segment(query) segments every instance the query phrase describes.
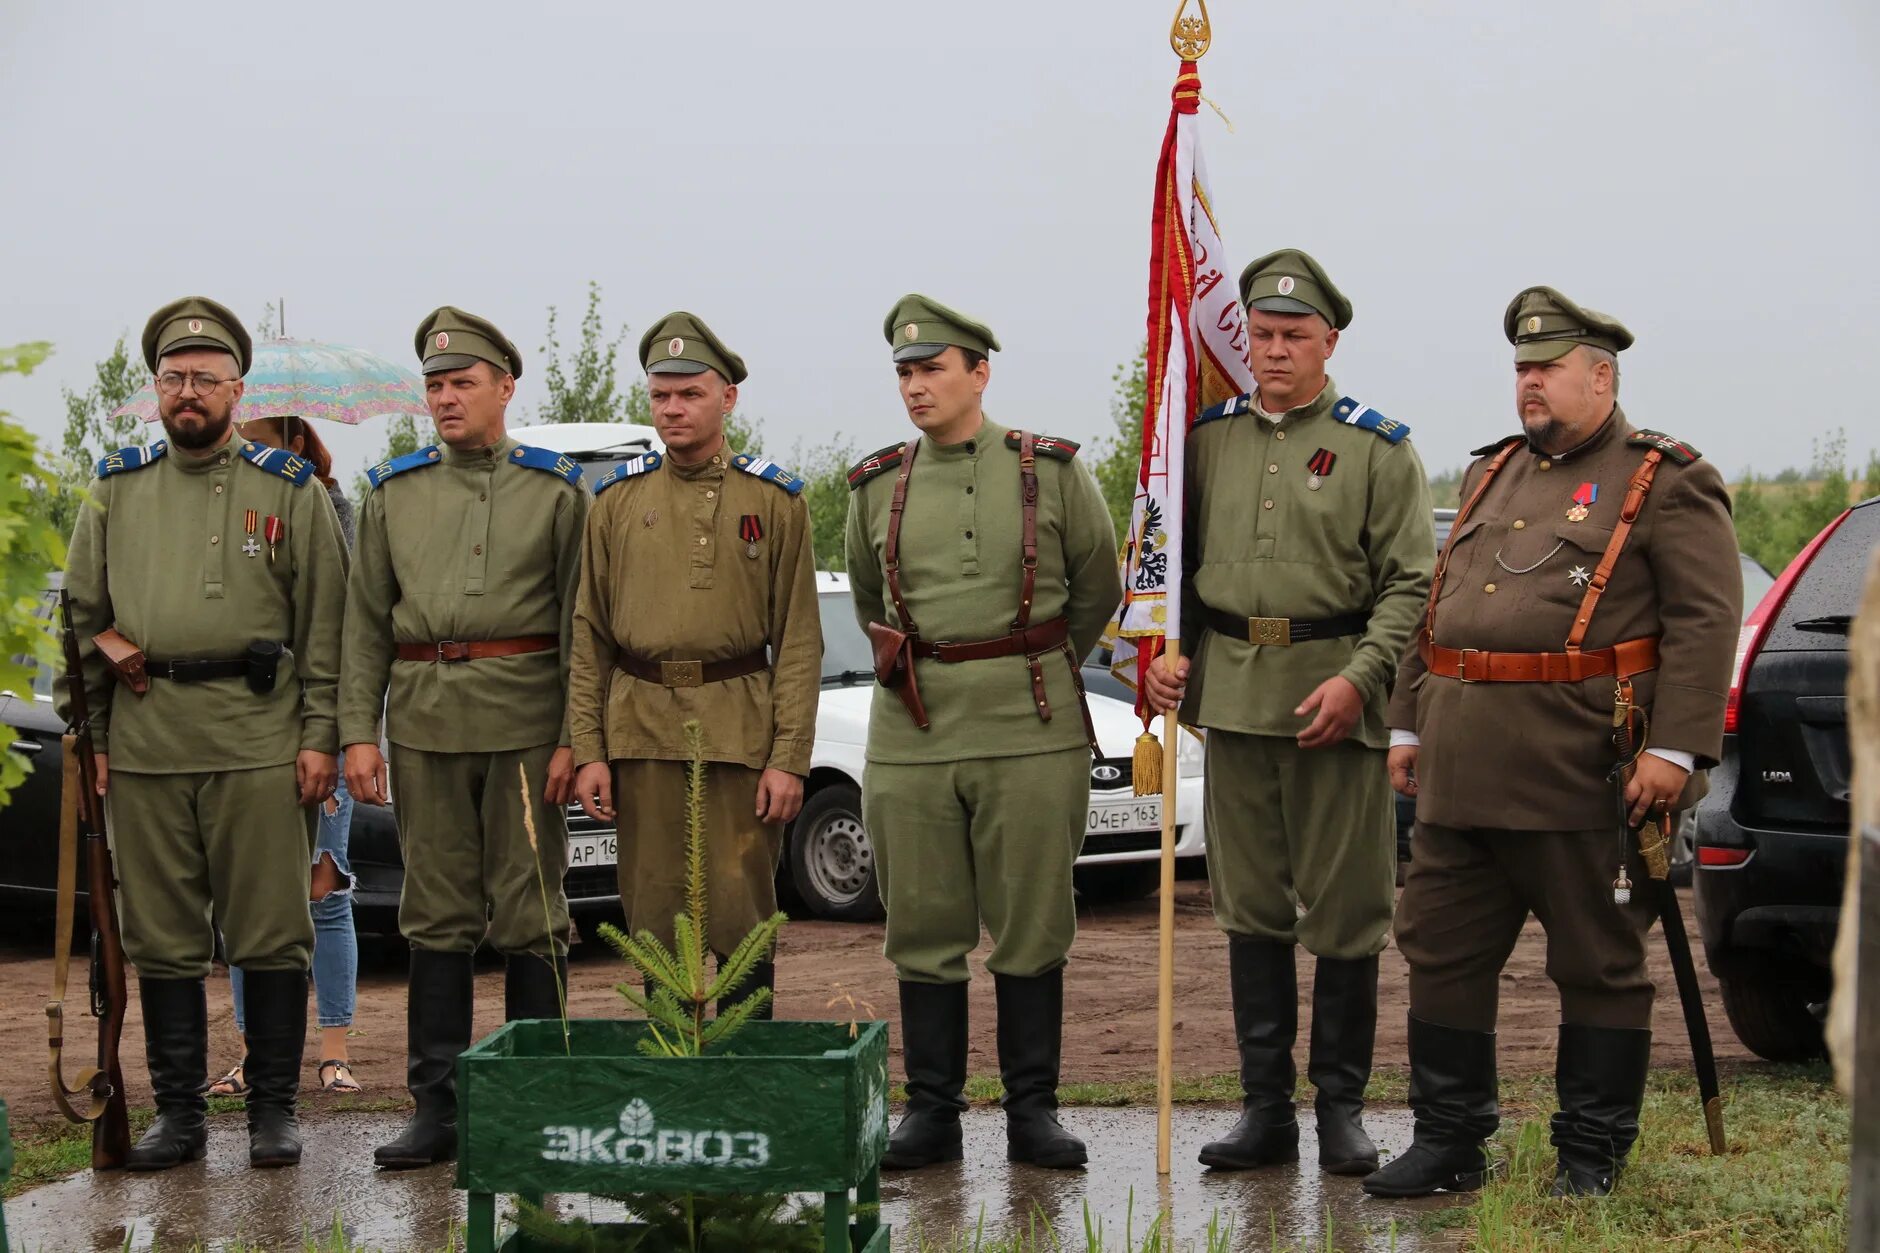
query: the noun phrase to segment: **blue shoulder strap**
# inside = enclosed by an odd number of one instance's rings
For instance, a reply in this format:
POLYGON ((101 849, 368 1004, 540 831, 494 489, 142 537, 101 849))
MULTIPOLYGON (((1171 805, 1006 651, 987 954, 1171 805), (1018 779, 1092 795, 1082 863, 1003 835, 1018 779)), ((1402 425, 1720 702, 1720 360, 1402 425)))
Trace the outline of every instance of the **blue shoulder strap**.
POLYGON ((372 488, 377 488, 390 478, 410 470, 438 463, 442 455, 437 446, 431 445, 380 463, 367 470, 366 476, 372 488))
POLYGON ((663 463, 663 456, 656 452, 649 452, 618 464, 594 484, 592 490, 596 497, 609 488, 629 478, 655 470, 663 463))
POLYGON ((805 480, 780 466, 764 458, 745 454, 740 454, 732 459, 734 466, 746 473, 772 483, 794 496, 800 494, 805 485, 805 480))
POLYGON ((550 450, 527 445, 520 445, 510 454, 510 459, 516 464, 553 474, 572 484, 580 484, 582 480, 581 470, 573 460, 564 454, 550 450))
POLYGON ((139 469, 154 463, 164 457, 168 450, 167 441, 160 440, 148 446, 132 446, 116 450, 101 458, 96 467, 96 475, 101 479, 120 473, 139 469))
POLYGON ((244 441, 241 448, 241 456, 254 466, 287 480, 297 487, 302 486, 313 476, 314 466, 312 462, 288 449, 276 448, 252 441, 244 441))
POLYGON ((1333 416, 1341 422, 1370 431, 1392 444, 1400 443, 1411 431, 1407 425, 1387 417, 1350 397, 1341 397, 1333 408, 1333 416))
POLYGON ((1240 415, 1250 411, 1254 395, 1252 392, 1239 395, 1219 404, 1205 409, 1197 415, 1192 425, 1196 427, 1218 419, 1240 415))

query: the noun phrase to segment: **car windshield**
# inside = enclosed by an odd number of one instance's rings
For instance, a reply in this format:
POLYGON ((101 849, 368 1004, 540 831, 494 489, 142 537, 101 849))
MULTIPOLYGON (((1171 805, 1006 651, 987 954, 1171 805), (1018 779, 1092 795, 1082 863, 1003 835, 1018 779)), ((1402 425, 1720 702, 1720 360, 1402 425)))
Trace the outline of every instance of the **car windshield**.
POLYGON ((852 597, 845 591, 819 593, 819 606, 823 640, 822 676, 824 683, 860 681, 873 678, 872 652, 868 640, 857 624, 852 597))
POLYGON ((1740 554, 1743 590, 1742 605, 1745 622, 1775 582, 1774 578, 1759 562, 1745 554, 1740 554))

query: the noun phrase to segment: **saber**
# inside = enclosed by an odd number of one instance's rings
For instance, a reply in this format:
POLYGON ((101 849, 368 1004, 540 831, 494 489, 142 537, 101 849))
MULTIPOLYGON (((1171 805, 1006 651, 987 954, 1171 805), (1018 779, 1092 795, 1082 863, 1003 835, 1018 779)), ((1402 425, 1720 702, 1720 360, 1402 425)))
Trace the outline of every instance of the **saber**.
POLYGON ((1630 902, 1631 886, 1624 867, 1627 833, 1635 834, 1648 877, 1650 901, 1660 921, 1687 1030, 1709 1144, 1713 1155, 1723 1156, 1726 1148, 1719 1080, 1706 1013, 1678 897, 1669 877, 1669 856, 1672 816, 1664 811, 1641 828, 1633 829, 1624 793, 1644 744, 1645 735, 1635 733, 1635 723, 1645 716, 1634 703, 1629 683, 1622 682, 1615 692, 1612 738, 1620 758, 1612 773, 1621 834, 1620 868, 1614 884, 1614 901, 1621 906, 1630 902))

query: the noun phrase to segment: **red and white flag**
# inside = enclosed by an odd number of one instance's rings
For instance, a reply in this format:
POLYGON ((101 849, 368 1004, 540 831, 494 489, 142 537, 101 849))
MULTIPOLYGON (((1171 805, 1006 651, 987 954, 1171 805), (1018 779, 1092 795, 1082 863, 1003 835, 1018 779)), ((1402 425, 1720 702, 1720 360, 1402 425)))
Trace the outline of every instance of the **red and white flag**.
POLYGON ((1141 684, 1142 670, 1181 632, 1180 603, 1182 570, 1184 456, 1187 434, 1197 412, 1253 390, 1249 339, 1234 272, 1222 246, 1199 143, 1197 111, 1201 86, 1195 62, 1183 61, 1173 92, 1173 108, 1158 163, 1150 265, 1145 418, 1138 487, 1123 559, 1124 596, 1114 624, 1113 672, 1136 687, 1138 713, 1148 722, 1141 684))

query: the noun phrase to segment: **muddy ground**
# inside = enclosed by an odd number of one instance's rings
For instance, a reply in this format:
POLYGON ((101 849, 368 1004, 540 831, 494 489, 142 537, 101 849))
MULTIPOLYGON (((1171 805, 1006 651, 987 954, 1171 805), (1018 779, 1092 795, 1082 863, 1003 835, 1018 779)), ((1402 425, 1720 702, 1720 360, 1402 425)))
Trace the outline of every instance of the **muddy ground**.
MULTIPOLYGON (((1150 1078, 1155 1066, 1157 907, 1154 900, 1081 909, 1080 932, 1067 973, 1064 1081, 1068 1083, 1150 1078)), ((794 1018, 882 1017, 894 1022, 899 1013, 892 969, 881 957, 882 927, 797 920, 783 931, 779 961, 779 1015, 794 1018)), ((1206 882, 1177 884, 1176 1074, 1201 1077, 1236 1070, 1224 938, 1213 924, 1206 882)), ((18 1127, 58 1118, 46 1082, 45 1002, 51 982, 50 926, 24 936, 16 918, 12 934, 0 939, 0 1090, 18 1127)), ((363 947, 352 1058, 366 1097, 403 1097, 405 996, 403 958, 370 942, 363 947)), ((1499 1057, 1504 1075, 1550 1071, 1558 1017, 1556 994, 1545 973, 1544 938, 1531 920, 1502 977, 1499 1057)), ((577 1018, 623 1015, 626 1006, 613 989, 625 970, 606 946, 591 937, 573 951, 570 1013, 577 1018)), ((1393 947, 1382 955, 1376 1064, 1380 1070, 1405 1069, 1406 966, 1393 947)), ((1655 1066, 1686 1066, 1689 1049, 1662 940, 1650 937, 1651 970, 1660 988, 1655 1017, 1655 1066)), ((997 1075, 993 985, 976 957, 971 998, 971 1074, 997 1075)), ((226 978, 210 985, 211 1067, 218 1074, 240 1056, 226 978)), ((149 1102, 134 978, 122 1059, 134 1103, 149 1102)), ((478 966, 476 1026, 479 1037, 501 1023, 503 969, 493 962, 478 966)), ((1730 1031, 1700 946, 1696 945, 1718 1057, 1748 1060, 1751 1056, 1730 1031)), ((68 1075, 84 1064, 94 1040, 91 1020, 68 1014, 68 1075)), ((1301 954, 1301 1063, 1309 1020, 1311 958, 1301 954)), ((318 1050, 310 1033, 305 1080, 311 1089, 318 1050)), ((317 1110, 319 1095, 311 1092, 306 1109, 317 1110)), ((899 1077, 898 1023, 894 1066, 899 1077)), ((82 988, 82 964, 72 980, 82 988)))

